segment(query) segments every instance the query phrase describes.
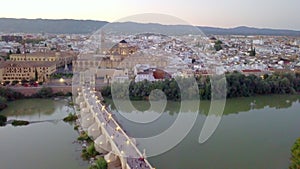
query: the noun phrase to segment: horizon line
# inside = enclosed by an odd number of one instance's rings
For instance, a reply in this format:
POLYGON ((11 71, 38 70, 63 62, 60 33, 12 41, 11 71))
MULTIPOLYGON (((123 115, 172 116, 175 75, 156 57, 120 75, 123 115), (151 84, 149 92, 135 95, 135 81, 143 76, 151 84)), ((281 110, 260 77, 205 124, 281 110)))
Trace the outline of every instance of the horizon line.
MULTIPOLYGON (((280 28, 264 27, 260 27, 245 25, 241 25, 226 27, 210 25, 197 25, 189 24, 191 25, 186 25, 187 26, 204 27, 214 28, 227 29, 231 29, 243 27, 249 28, 262 29, 282 30, 285 31, 293 31, 300 32, 300 28, 299 30, 286 28, 280 28)), ((116 23, 121 23, 123 22, 117 21, 109 22, 109 21, 93 19, 83 19, 65 18, 55 18, 57 19, 49 18, 26 18, 18 17, 20 18, 8 17, 0 17, 0 19, 15 19, 19 20, 23 19, 28 20, 69 20, 86 21, 95 21, 99 22, 116 23)), ((124 23, 129 22, 141 24, 154 24, 167 25, 165 26, 172 25, 180 25, 185 26, 185 25, 183 24, 169 24, 155 23, 151 23, 153 22, 146 23, 131 21, 125 21, 124 23)))

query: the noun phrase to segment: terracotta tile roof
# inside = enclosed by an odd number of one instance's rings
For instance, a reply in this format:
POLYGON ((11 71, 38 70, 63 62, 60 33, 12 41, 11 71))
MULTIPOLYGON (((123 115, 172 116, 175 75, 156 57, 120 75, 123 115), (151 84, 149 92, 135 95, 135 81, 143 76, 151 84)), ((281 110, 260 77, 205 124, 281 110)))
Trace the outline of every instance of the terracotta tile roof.
POLYGON ((4 62, 0 62, 0 68, 13 67, 50 67, 56 65, 56 63, 54 62, 50 62, 34 61, 25 61, 27 62, 23 61, 6 61, 4 62))
POLYGON ((261 70, 257 69, 246 69, 241 71, 244 73, 256 73, 263 72, 261 70))

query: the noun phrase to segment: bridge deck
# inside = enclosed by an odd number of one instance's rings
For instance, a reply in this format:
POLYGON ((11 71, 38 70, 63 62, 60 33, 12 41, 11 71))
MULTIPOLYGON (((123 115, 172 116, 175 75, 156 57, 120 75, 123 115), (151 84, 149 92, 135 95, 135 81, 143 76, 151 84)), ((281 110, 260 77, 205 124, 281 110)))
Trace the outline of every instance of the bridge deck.
POLYGON ((145 159, 144 159, 142 154, 133 142, 120 126, 117 122, 112 116, 112 115, 105 107, 101 102, 99 99, 102 97, 100 93, 96 93, 92 91, 91 91, 89 87, 82 87, 82 92, 83 90, 84 97, 89 104, 92 108, 92 113, 93 111, 96 115, 96 120, 98 120, 102 125, 102 126, 107 132, 112 139, 115 145, 121 154, 117 154, 123 157, 125 157, 128 166, 132 169, 152 169, 152 167, 149 162, 145 159))

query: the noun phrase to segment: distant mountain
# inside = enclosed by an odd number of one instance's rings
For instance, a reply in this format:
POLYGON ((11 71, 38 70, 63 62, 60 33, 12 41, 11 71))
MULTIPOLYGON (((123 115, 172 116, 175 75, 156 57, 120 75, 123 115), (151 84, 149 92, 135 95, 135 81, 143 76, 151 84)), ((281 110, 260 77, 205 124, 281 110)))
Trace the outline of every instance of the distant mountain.
POLYGON ((276 29, 258 28, 249 27, 243 26, 232 28, 221 28, 207 27, 203 27, 199 26, 199 27, 205 34, 209 34, 228 35, 264 35, 283 36, 300 36, 300 31, 290 30, 276 29))
MULTIPOLYGON (((4 18, 0 18, 0 32, 7 33, 14 33, 18 32, 31 33, 52 33, 56 34, 60 33, 79 34, 85 34, 94 32, 108 23, 104 21, 84 20, 60 19, 61 20, 43 19, 24 19, 4 18)), ((199 26, 198 27, 201 31, 207 35, 263 35, 286 36, 300 36, 300 31, 289 30, 271 29, 264 29, 248 27, 243 26, 234 28, 220 28, 199 26)), ((126 24, 122 23, 122 29, 133 32, 140 32, 145 30, 164 33, 169 34, 167 33, 174 32, 180 34, 191 34, 195 33, 195 27, 188 26, 184 25, 164 25, 151 23, 149 24, 143 24, 139 23, 127 22, 126 24)), ((119 29, 120 23, 113 23, 110 27, 119 29)))
POLYGON ((52 33, 56 34, 61 33, 66 33, 85 34, 93 32, 97 30, 108 23, 104 21, 82 20, 62 19, 58 20, 42 19, 22 19, 4 18, 0 18, 0 32, 9 33, 21 32, 28 33, 52 33))

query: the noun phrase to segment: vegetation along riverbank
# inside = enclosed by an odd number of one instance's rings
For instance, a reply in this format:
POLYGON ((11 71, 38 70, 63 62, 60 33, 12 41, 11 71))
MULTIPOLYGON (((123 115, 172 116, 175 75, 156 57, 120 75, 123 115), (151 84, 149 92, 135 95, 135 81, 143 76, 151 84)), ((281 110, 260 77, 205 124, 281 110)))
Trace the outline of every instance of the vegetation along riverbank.
POLYGON ((213 86, 214 91, 220 93, 215 93, 215 95, 224 98, 246 97, 260 95, 281 94, 296 94, 300 92, 300 74, 288 73, 275 73, 270 75, 266 74, 262 76, 251 75, 247 76, 238 72, 234 72, 232 73, 228 73, 225 75, 226 79, 226 94, 224 91, 224 86, 218 82, 222 82, 222 77, 217 77, 214 79, 216 83, 212 86, 211 82, 209 77, 182 78, 174 79, 169 79, 162 81, 149 82, 149 81, 134 82, 130 82, 129 88, 121 83, 113 83, 113 87, 109 86, 103 88, 101 92, 103 96, 111 98, 112 96, 112 92, 114 92, 114 98, 124 98, 127 94, 133 100, 147 100, 152 90, 157 89, 162 90, 165 94, 168 100, 179 101, 183 98, 186 99, 192 98, 198 93, 201 100, 211 100, 211 94, 212 88, 213 86), (195 89, 195 85, 193 85, 193 79, 196 79, 197 85, 197 89, 195 89), (184 86, 181 86, 182 90, 181 91, 178 85, 178 82, 184 86))

